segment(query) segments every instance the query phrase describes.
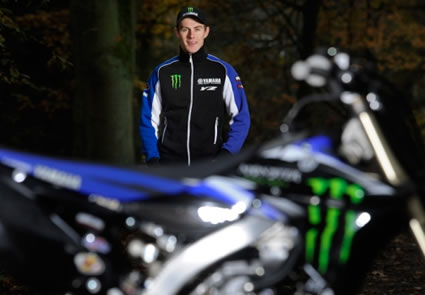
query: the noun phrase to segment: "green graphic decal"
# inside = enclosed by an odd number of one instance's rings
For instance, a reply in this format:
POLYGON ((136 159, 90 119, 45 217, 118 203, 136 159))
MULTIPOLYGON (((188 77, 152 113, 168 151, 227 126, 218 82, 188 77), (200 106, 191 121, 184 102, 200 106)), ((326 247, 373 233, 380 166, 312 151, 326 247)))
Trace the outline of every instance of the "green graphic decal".
POLYGON ((347 183, 346 181, 342 179, 335 178, 330 180, 329 181, 329 185, 330 189, 329 192, 331 197, 335 199, 341 199, 346 191, 347 189, 347 183))
MULTIPOLYGON (((315 250, 316 241, 318 234, 318 230, 315 228, 310 228, 306 234, 306 258, 309 263, 313 262, 315 250)), ((311 205, 309 206, 308 207, 308 215, 310 224, 314 225, 318 225, 321 222, 320 207, 316 205, 311 205)))
POLYGON ((313 193, 319 196, 323 195, 327 190, 329 185, 327 180, 326 180, 322 178, 311 178, 307 180, 308 185, 310 185, 312 189, 313 193))
POLYGON ((356 184, 353 184, 348 186, 346 192, 348 196, 349 194, 352 203, 354 204, 358 204, 362 202, 364 197, 364 191, 360 186, 356 184))
POLYGON ((341 248, 340 255, 340 260, 343 264, 347 262, 350 255, 351 246, 353 239, 355 235, 356 229, 355 225, 356 215, 354 211, 349 210, 346 214, 345 217, 345 232, 341 248))
POLYGON ((332 240, 333 236, 336 231, 338 227, 338 220, 340 213, 339 209, 331 208, 327 211, 326 226, 322 233, 322 236, 320 245, 319 266, 319 271, 322 273, 326 273, 329 261, 329 256, 331 248, 332 240))
POLYGON ((318 234, 318 230, 314 228, 312 228, 308 230, 306 234, 306 261, 310 263, 312 263, 314 259, 314 257, 316 241, 318 234))
POLYGON ((171 80, 172 88, 176 89, 181 87, 181 75, 179 74, 172 74, 174 75, 170 75, 171 80))
POLYGON ((325 179, 318 177, 316 178, 311 178, 307 180, 307 184, 311 187, 313 193, 318 196, 322 196, 324 193, 328 192, 330 196, 335 199, 341 199, 345 193, 350 197, 352 204, 358 204, 362 202, 364 195, 364 191, 361 186, 356 184, 352 184, 348 185, 346 181, 340 178, 325 179))
POLYGON ((188 7, 187 10, 187 12, 193 12, 193 7, 188 7))
POLYGON ((308 207, 309 219, 310 223, 314 225, 318 225, 321 221, 320 209, 319 206, 315 205, 311 205, 308 207))
POLYGON ((332 241, 337 231, 341 229, 339 223, 341 222, 344 227, 341 247, 339 250, 339 263, 346 263, 350 257, 351 247, 357 228, 356 223, 357 215, 355 211, 351 210, 347 210, 343 216, 344 218, 340 220, 343 208, 335 207, 326 208, 319 205, 323 202, 319 199, 326 199, 326 197, 335 200, 346 200, 350 203, 355 205, 359 204, 363 201, 365 194, 364 190, 359 184, 348 184, 346 180, 339 178, 334 178, 328 179, 317 177, 315 178, 310 178, 306 181, 315 196, 312 198, 311 203, 307 208, 309 221, 311 227, 306 233, 306 261, 310 263, 314 262, 316 250, 318 247, 318 268, 319 272, 324 273, 328 270, 332 245, 332 241))

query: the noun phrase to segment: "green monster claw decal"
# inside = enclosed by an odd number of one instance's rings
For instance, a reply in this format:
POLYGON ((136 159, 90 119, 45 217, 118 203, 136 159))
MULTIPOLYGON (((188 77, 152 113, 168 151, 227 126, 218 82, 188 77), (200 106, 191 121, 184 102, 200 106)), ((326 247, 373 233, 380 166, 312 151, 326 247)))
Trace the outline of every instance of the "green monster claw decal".
POLYGON ((345 233, 341 248, 340 255, 340 261, 345 264, 348 260, 350 255, 350 252, 352 241, 356 232, 354 225, 355 227, 356 213, 350 210, 346 213, 345 218, 345 233))
MULTIPOLYGON (((357 184, 348 184, 344 179, 338 178, 326 179, 317 177, 317 178, 308 178, 307 183, 311 188, 313 194, 317 197, 313 197, 311 204, 307 207, 309 222, 311 227, 306 234, 306 262, 313 263, 316 251, 316 247, 319 247, 318 252, 318 268, 319 272, 324 273, 328 270, 333 237, 340 227, 341 208, 330 207, 323 212, 323 207, 320 207, 321 198, 327 196, 331 199, 338 200, 342 200, 346 196, 350 203, 355 205, 359 204, 363 201, 365 193, 363 188, 357 184), (324 223, 323 231, 320 232, 319 226, 324 223)), ((341 222, 343 222, 344 230, 341 247, 339 250, 339 259, 340 263, 346 263, 350 257, 351 247, 356 231, 356 223, 357 214, 352 210, 348 210, 341 222)))
POLYGON ((171 80, 172 88, 176 89, 181 87, 181 75, 179 74, 172 74, 174 75, 170 75, 171 80))
MULTIPOLYGON (((316 228, 312 228, 307 231, 306 236, 306 258, 309 262, 313 261, 314 257, 316 241, 318 235, 318 231, 316 228)), ((308 212, 309 220, 310 224, 317 226, 321 221, 320 207, 314 205, 310 205, 308 208, 308 212)))
POLYGON ((334 208, 330 208, 327 213, 326 222, 326 226, 322 233, 319 256, 319 271, 322 273, 326 273, 329 261, 329 256, 331 248, 333 235, 336 231, 338 227, 338 220, 340 213, 339 209, 334 208))

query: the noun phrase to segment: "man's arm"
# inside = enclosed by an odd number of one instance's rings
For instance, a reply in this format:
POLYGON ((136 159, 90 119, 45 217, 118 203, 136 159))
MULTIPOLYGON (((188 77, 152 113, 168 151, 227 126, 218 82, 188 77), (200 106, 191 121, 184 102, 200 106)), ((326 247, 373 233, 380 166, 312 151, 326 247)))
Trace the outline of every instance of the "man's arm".
POLYGON ((152 159, 159 159, 160 157, 157 144, 158 140, 158 133, 160 121, 160 115, 162 110, 160 88, 157 71, 156 71, 149 77, 147 88, 143 92, 139 128, 142 144, 142 152, 145 154, 147 162, 156 161, 152 159))
POLYGON ((227 140, 221 147, 229 151, 233 154, 239 152, 248 134, 250 126, 250 116, 248 104, 243 86, 238 74, 228 63, 226 66, 227 70, 227 74, 223 92, 223 96, 225 103, 227 112, 230 117, 230 127, 227 140))

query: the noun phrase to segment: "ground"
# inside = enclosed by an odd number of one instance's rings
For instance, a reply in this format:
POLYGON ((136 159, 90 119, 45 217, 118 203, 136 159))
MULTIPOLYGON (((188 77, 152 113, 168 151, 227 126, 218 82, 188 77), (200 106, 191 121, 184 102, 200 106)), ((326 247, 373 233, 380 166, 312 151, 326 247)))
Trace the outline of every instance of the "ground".
POLYGON ((425 259, 422 255, 412 235, 408 232, 403 232, 394 238, 383 251, 379 255, 368 274, 363 289, 359 295, 425 295, 425 259))

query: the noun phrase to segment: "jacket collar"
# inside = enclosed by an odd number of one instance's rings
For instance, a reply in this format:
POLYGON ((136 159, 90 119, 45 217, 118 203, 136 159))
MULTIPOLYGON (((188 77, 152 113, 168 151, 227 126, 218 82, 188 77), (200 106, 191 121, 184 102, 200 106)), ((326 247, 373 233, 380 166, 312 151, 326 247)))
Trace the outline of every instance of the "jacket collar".
MULTIPOLYGON (((206 59, 207 55, 207 54, 205 51, 204 47, 201 47, 199 51, 193 54, 192 55, 192 60, 195 62, 200 61, 206 59)), ((181 61, 188 62, 189 60, 190 55, 187 53, 180 47, 180 52, 179 57, 181 61)))

